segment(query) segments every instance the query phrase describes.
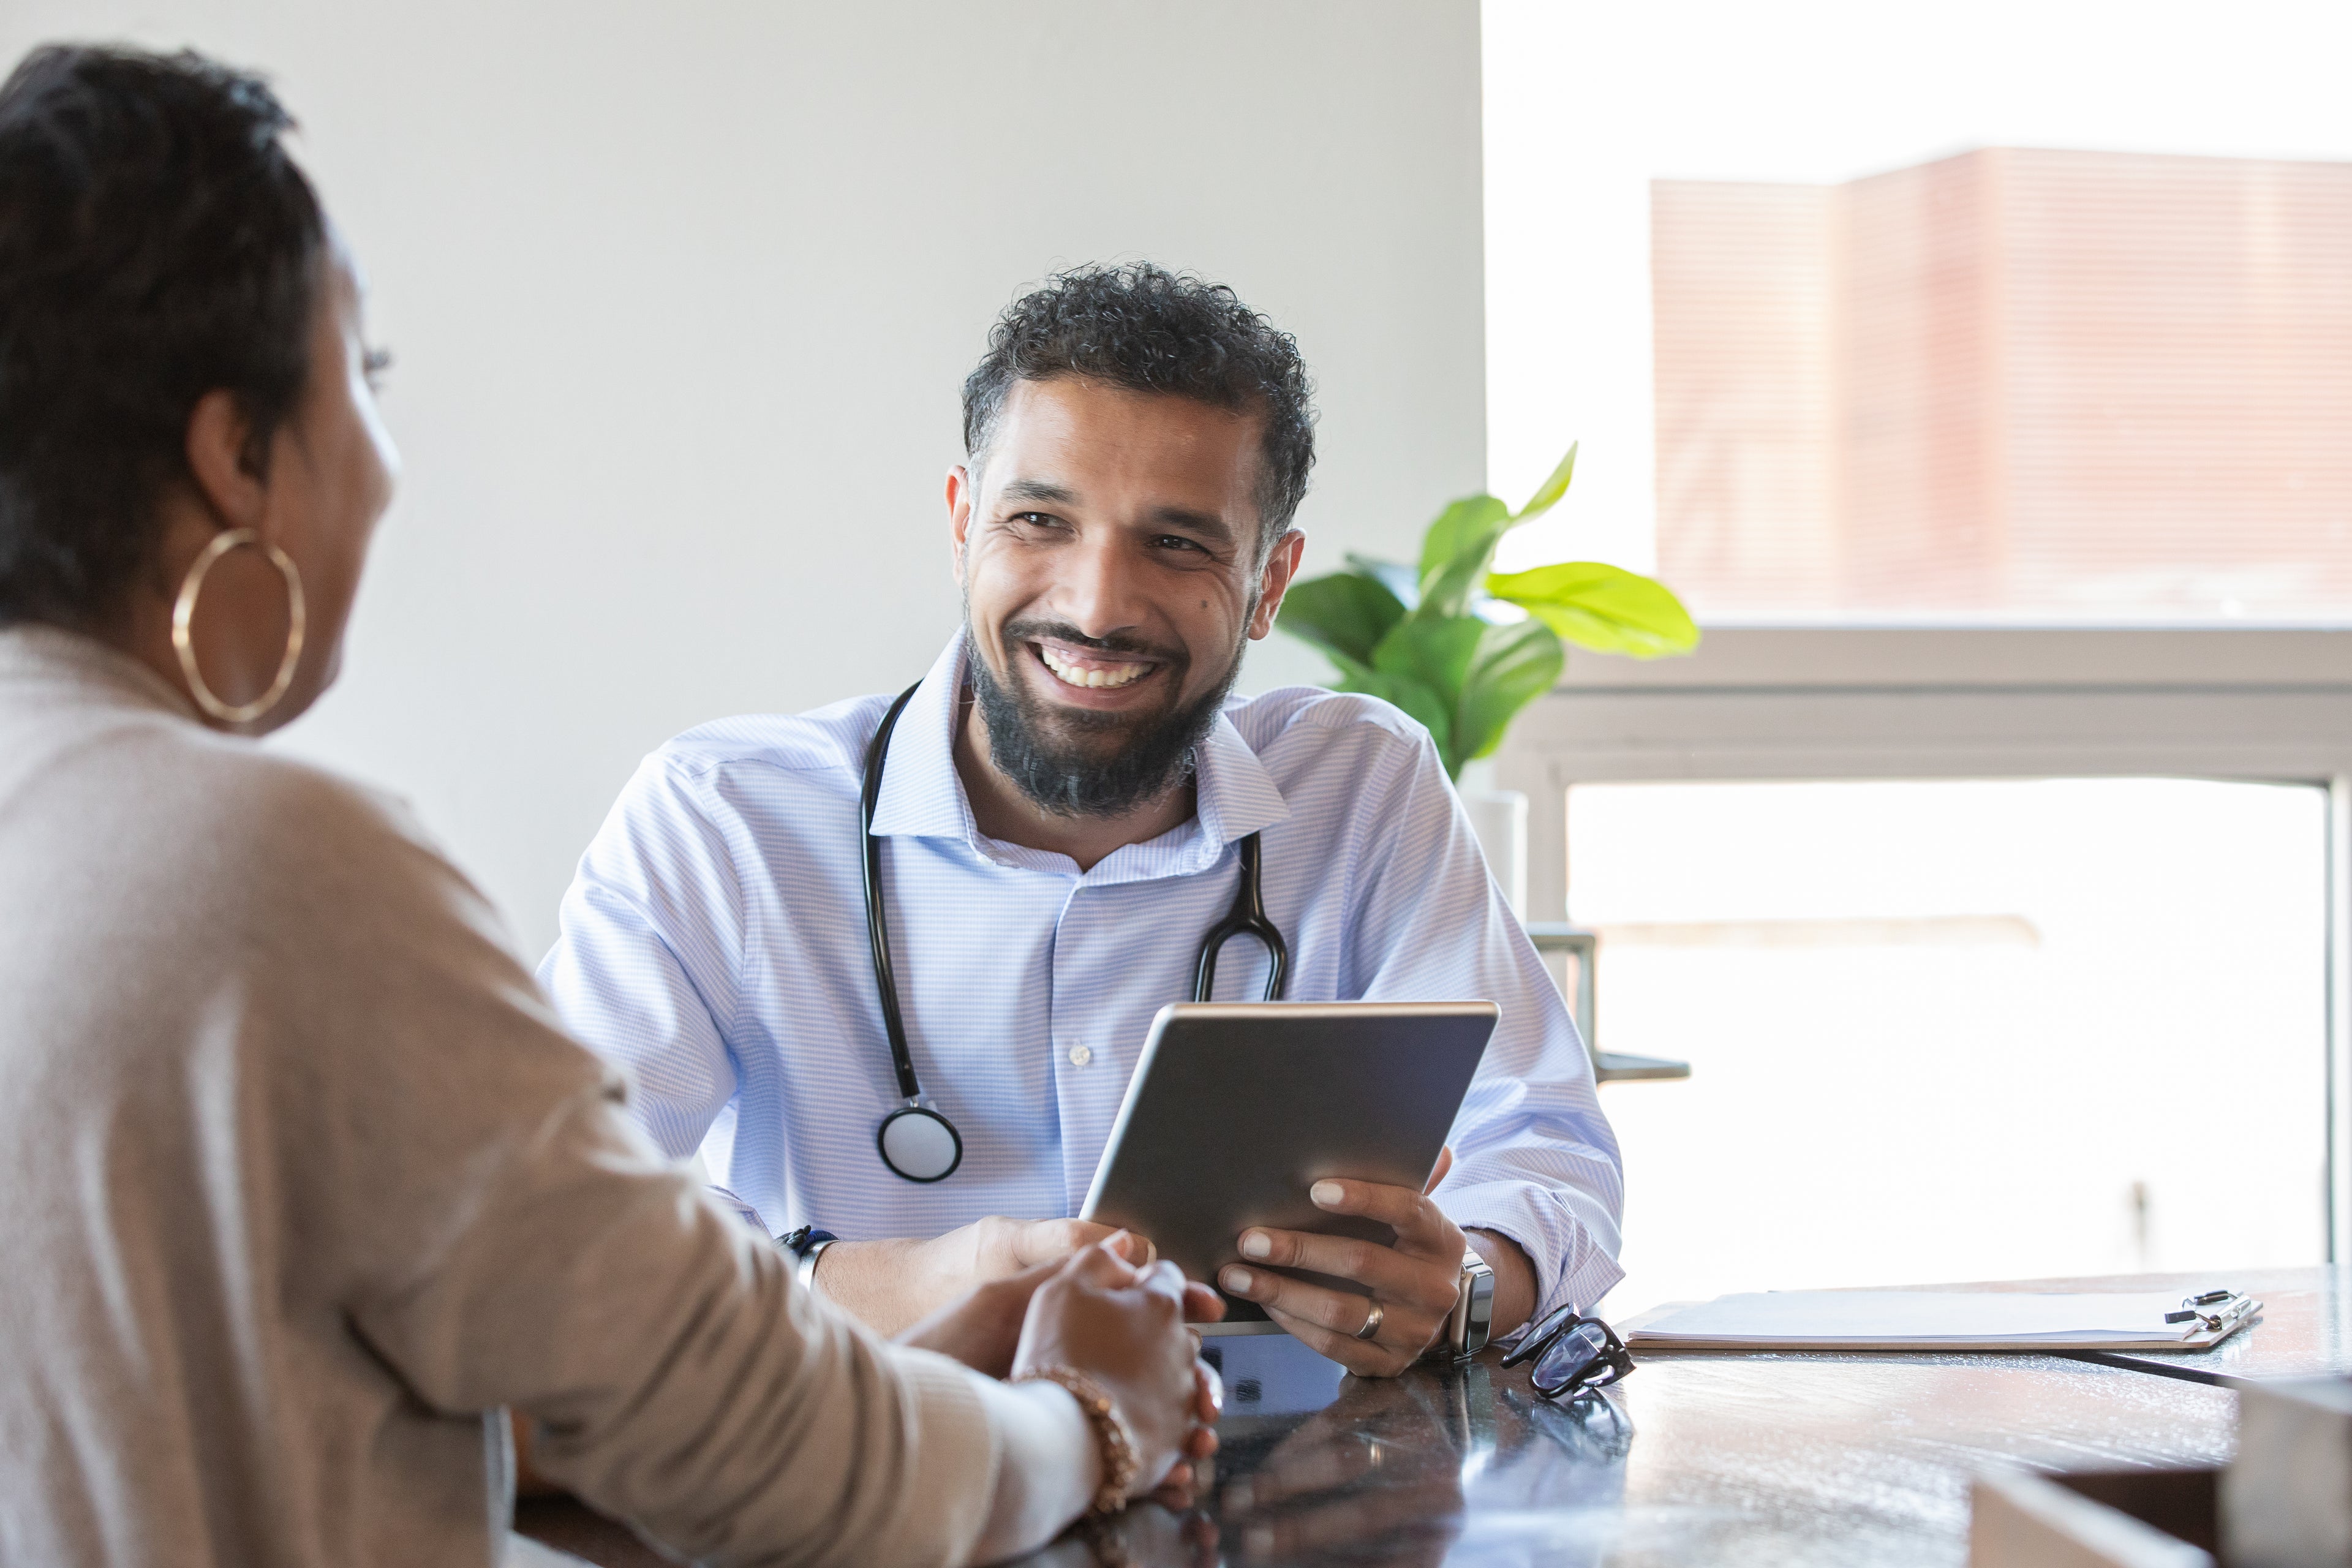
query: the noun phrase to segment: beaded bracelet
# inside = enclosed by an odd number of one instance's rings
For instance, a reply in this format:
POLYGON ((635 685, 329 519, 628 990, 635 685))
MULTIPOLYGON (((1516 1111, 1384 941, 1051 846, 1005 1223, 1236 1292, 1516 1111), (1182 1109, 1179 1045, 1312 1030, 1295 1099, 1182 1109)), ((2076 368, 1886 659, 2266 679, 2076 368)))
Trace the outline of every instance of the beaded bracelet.
POLYGON ((1049 1381, 1062 1387, 1074 1397, 1097 1437, 1102 1466, 1102 1479, 1089 1510, 1089 1516, 1106 1516, 1127 1507, 1129 1490, 1140 1470, 1133 1443, 1119 1420, 1113 1401, 1094 1379, 1071 1368, 1056 1365, 1033 1369, 1019 1375, 1014 1382, 1049 1381))

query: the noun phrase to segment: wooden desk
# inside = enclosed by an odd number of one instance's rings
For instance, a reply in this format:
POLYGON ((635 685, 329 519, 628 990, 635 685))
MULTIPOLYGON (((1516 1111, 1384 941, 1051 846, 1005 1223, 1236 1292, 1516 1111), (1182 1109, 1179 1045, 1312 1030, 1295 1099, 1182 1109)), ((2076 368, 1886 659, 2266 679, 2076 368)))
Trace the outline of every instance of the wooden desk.
MULTIPOLYGON (((1349 1381, 1325 1412, 1228 1433, 1211 1506, 1187 1534, 1155 1510, 1123 1532, 1137 1563, 1347 1564, 1501 1568, 1528 1564, 1958 1564, 1966 1559, 1968 1477, 1986 1464, 2127 1467, 2212 1464, 2227 1458, 2233 1439, 2236 1397, 2219 1389, 2052 1358, 1753 1357, 1650 1359, 1612 1394, 1610 1409, 1564 1410, 1535 1398, 1519 1373, 1477 1363, 1461 1373, 1417 1372, 1389 1384, 1349 1381)), ((1034 1560, 1067 1568, 1089 1560, 1073 1542, 1034 1560)))
MULTIPOLYGON (((2270 1308, 2246 1335, 2201 1357, 2133 1357, 2121 1365, 2059 1356, 1645 1355, 1606 1405, 1567 1410, 1534 1398, 1522 1371, 1502 1372, 1489 1356, 1464 1370, 1418 1370, 1392 1383, 1327 1380, 1335 1394, 1322 1407, 1269 1415, 1231 1400, 1206 1508, 1184 1520, 1148 1507, 1124 1520, 1114 1540, 1134 1563, 1207 1568, 1219 1563, 1501 1568, 1532 1563, 1657 1568, 1796 1563, 1832 1568, 1964 1563, 1969 1476, 1994 1463, 2070 1468, 2211 1466, 2233 1451, 2237 1380, 2347 1367, 2347 1275, 2312 1269, 2242 1274, 2225 1282, 2258 1290, 2270 1308)), ((525 1511, 519 1527, 609 1568, 639 1568, 660 1561, 618 1528, 568 1503, 525 1511)), ((2176 1275, 2125 1280, 2018 1282, 2003 1288, 2187 1289, 2176 1275)), ((1097 1559, 1087 1543, 1066 1540, 1029 1561, 1055 1568, 1078 1568, 1097 1559)), ((1306 1357, 1295 1342, 1266 1338, 1259 1346, 1306 1357)))

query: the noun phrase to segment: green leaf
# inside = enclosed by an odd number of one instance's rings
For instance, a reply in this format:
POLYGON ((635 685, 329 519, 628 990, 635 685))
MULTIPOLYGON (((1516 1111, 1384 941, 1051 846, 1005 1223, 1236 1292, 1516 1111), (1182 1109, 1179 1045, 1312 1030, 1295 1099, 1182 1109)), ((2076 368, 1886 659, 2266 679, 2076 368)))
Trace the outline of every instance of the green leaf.
POLYGON ((1442 750, 1447 745, 1450 724, 1449 708, 1442 695, 1420 681, 1409 677, 1379 674, 1376 680, 1366 683, 1365 690, 1395 705, 1429 730, 1442 750))
POLYGON ((1529 521, 1546 512, 1564 497, 1570 484, 1579 446, 1573 442, 1568 451, 1544 483, 1512 519, 1514 524, 1529 521))
POLYGON ((1565 666, 1565 652, 1559 638, 1543 620, 1534 618, 1507 625, 1481 624, 1481 634, 1460 693, 1450 741, 1449 772, 1458 776, 1462 763, 1491 754, 1498 749, 1508 723, 1526 704, 1553 688, 1565 666))
POLYGON ((1398 563, 1384 561, 1350 552, 1344 558, 1349 567, 1359 574, 1374 579, 1389 589, 1408 611, 1418 605, 1420 593, 1419 576, 1414 568, 1398 563))
POLYGON ((1497 542, 1511 524, 1507 506, 1494 496, 1481 494, 1453 502, 1431 526, 1425 536, 1420 572, 1420 602, 1412 614, 1439 619, 1462 614, 1475 587, 1486 573, 1497 542))
POLYGON ((1472 617, 1429 618, 1412 616, 1396 625, 1375 649, 1373 663, 1378 669, 1419 680, 1449 698, 1459 692, 1475 654, 1484 622, 1472 617))
POLYGON ((1463 764, 1497 746, 1506 725, 1522 706, 1556 682, 1565 660, 1559 640, 1542 622, 1533 619, 1500 626, 1464 616, 1443 620, 1407 617, 1384 638, 1375 655, 1376 669, 1427 688, 1444 707, 1444 723, 1427 723, 1437 742, 1450 775, 1457 775, 1463 764))
POLYGON ((1291 585, 1283 601, 1276 622, 1279 628, 1329 652, 1368 665, 1379 642, 1406 613, 1405 605, 1378 579, 1358 572, 1336 573, 1291 585))
POLYGON ((1564 640, 1590 649, 1648 658, 1687 652, 1698 643, 1700 633, 1679 600, 1664 584, 1653 579, 1599 563, 1561 563, 1515 574, 1488 575, 1485 586, 1491 595, 1525 607, 1564 640))
POLYGON ((1441 733, 1450 723, 1450 705, 1421 681, 1408 675, 1383 670, 1336 652, 1328 653, 1341 675, 1333 689, 1371 695, 1391 703, 1436 733, 1441 733))
POLYGON ((1451 776, 1466 758, 1456 742, 1462 695, 1470 678, 1486 624, 1473 617, 1426 618, 1415 616, 1400 622, 1375 651, 1375 667, 1382 672, 1427 691, 1435 717, 1407 708, 1430 730, 1451 776))

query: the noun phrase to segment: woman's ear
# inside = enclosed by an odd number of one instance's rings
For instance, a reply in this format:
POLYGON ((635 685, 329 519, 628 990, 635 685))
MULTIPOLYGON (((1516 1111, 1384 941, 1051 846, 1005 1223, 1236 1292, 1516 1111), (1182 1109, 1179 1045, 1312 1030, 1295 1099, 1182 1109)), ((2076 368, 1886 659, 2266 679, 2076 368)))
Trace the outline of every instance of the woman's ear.
POLYGON ((190 414, 184 453, 199 497, 226 528, 257 527, 265 510, 266 480, 258 471, 252 447, 252 424, 232 393, 223 388, 205 393, 190 414))

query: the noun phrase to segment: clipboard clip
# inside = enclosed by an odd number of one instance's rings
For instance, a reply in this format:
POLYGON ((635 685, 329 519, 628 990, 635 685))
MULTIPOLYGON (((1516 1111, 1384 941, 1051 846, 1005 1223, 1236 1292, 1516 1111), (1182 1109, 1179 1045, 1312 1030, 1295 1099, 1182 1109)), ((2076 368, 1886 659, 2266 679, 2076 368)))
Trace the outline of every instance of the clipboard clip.
POLYGON ((2207 1331, 2219 1332, 2241 1321, 2261 1305, 2244 1294, 2228 1289, 2217 1289, 2184 1299, 2180 1310, 2165 1313, 2165 1321, 2168 1325, 2196 1321, 2207 1331))

